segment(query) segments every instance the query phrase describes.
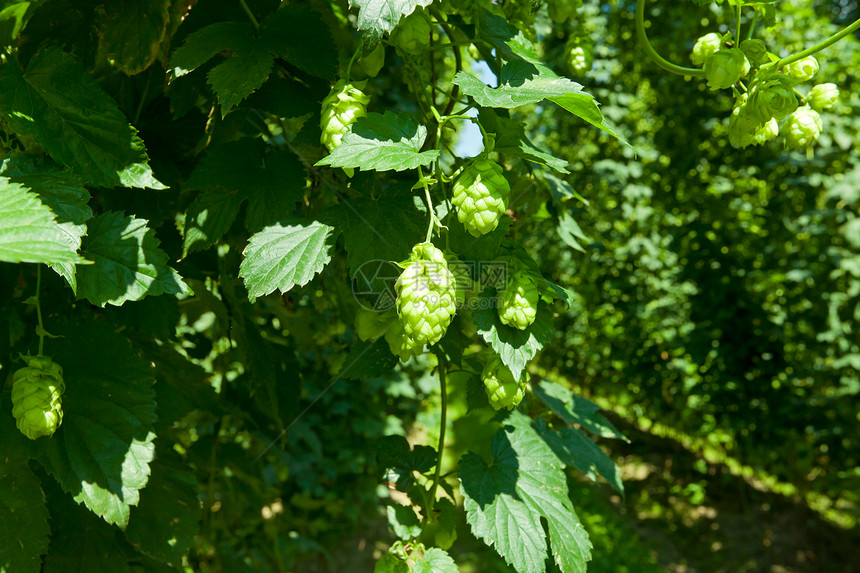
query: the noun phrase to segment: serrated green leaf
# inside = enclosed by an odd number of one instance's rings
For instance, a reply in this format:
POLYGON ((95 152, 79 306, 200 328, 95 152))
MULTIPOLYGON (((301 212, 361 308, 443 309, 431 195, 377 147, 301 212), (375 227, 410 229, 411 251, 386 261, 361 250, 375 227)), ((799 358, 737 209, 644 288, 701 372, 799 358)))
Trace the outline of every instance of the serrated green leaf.
POLYGON ((63 367, 66 389, 62 403, 64 415, 63 423, 51 439, 39 442, 47 469, 74 499, 108 522, 124 528, 129 521, 129 507, 138 504, 140 490, 146 486, 150 472, 149 465, 155 454, 153 425, 155 421, 154 382, 152 365, 134 350, 128 340, 118 334, 108 324, 75 322, 57 329, 58 338, 51 343, 53 359, 63 367))
POLYGON ((269 76, 274 60, 268 50, 258 42, 254 42, 245 47, 240 48, 231 56, 211 69, 207 75, 207 80, 216 94, 224 116, 263 84, 269 76))
MULTIPOLYGON (((82 236, 86 233, 86 222, 92 218, 92 211, 87 204, 90 199, 90 194, 83 186, 79 178, 53 164, 35 164, 19 158, 4 160, 0 169, 0 174, 9 177, 11 181, 24 185, 38 195, 43 204, 48 206, 53 212, 58 225, 64 234, 68 246, 76 252, 80 249, 82 236)), ((74 292, 77 292, 75 263, 51 263, 51 268, 64 277, 74 292)))
POLYGON ((128 557, 118 542, 115 529, 97 518, 82 507, 75 504, 65 495, 58 491, 48 497, 52 524, 63 525, 55 527, 48 553, 45 557, 43 572, 48 573, 73 573, 103 571, 114 573, 131 573, 132 569, 128 566, 128 557))
POLYGON ((45 497, 38 478, 30 469, 25 460, 14 461, 6 460, 4 455, 0 455, 0 573, 38 573, 41 569, 41 556, 47 550, 50 531, 48 524, 48 511, 45 505, 45 497))
POLYGON ((464 94, 472 97, 480 106, 510 109, 548 99, 573 114, 624 142, 622 138, 605 121, 597 103, 591 95, 582 91, 582 86, 566 78, 561 77, 542 65, 519 60, 507 63, 502 69, 499 86, 495 88, 488 86, 471 73, 464 71, 458 72, 452 82, 460 86, 464 94))
POLYGON ((158 448, 158 457, 151 465, 152 472, 147 486, 141 494, 139 505, 131 515, 126 532, 127 539, 143 552, 177 567, 181 566, 183 556, 193 544, 199 521, 202 515, 200 504, 197 495, 197 481, 193 473, 189 471, 177 454, 165 448, 158 448))
POLYGON ((235 50, 239 47, 247 47, 253 40, 253 26, 248 22, 219 22, 205 27, 189 35, 185 40, 182 46, 175 50, 169 59, 168 66, 171 79, 179 78, 193 71, 221 52, 227 50, 235 50))
POLYGON ((438 157, 440 151, 436 150, 419 151, 427 136, 427 128, 419 124, 407 114, 385 112, 384 114, 372 113, 357 120, 352 126, 352 131, 344 136, 343 142, 328 155, 316 163, 316 166, 328 165, 332 167, 349 168, 358 168, 364 170, 386 171, 390 170, 401 171, 428 165, 438 157))
POLYGON ((599 436, 613 439, 628 440, 625 436, 610 422, 600 413, 600 407, 583 397, 577 395, 559 384, 546 380, 541 380, 534 388, 535 395, 567 424, 578 424, 588 431, 599 436))
POLYGON ((477 11, 478 24, 477 29, 481 38, 485 40, 505 59, 509 61, 523 60, 534 63, 539 63, 540 59, 532 42, 515 26, 511 24, 503 17, 481 6, 477 11))
POLYGON ((416 560, 412 569, 413 573, 458 573, 459 569, 454 561, 447 552, 439 548, 434 547, 425 551, 422 557, 416 560))
POLYGON ((565 211, 559 214, 557 230, 559 236, 564 243, 572 248, 581 252, 586 252, 580 241, 587 242, 589 239, 583 232, 580 226, 569 212, 565 211))
POLYGON ((84 262, 76 252, 76 243, 63 227, 58 223, 52 210, 41 202, 37 194, 11 181, 5 177, 0 177, 0 261, 43 263, 50 264, 84 262))
POLYGON ((523 158, 536 163, 550 167, 563 174, 570 173, 567 169, 567 161, 556 157, 540 149, 531 142, 525 134, 524 126, 520 122, 497 115, 492 109, 485 108, 480 111, 479 119, 486 132, 495 134, 494 151, 523 158))
POLYGON ((24 72, 10 60, 0 69, 0 114, 14 131, 35 138, 53 159, 70 168, 90 183, 106 187, 116 186, 161 189, 166 187, 155 179, 148 164, 148 157, 143 143, 116 104, 81 67, 72 57, 56 47, 50 47, 36 53, 24 72))
POLYGON ((544 279, 539 283, 540 293, 544 301, 551 302, 556 299, 564 302, 567 308, 571 308, 576 297, 576 293, 570 289, 548 280, 544 279))
POLYGON ((598 473, 604 477, 610 485, 620 493, 624 493, 623 485, 618 467, 598 445, 577 429, 566 427, 557 432, 544 427, 541 431, 541 435, 562 462, 569 466, 573 466, 593 481, 597 481, 598 473))
POLYGON ((349 0, 350 7, 358 7, 359 11, 356 25, 359 30, 371 29, 381 32, 391 32, 403 16, 411 14, 418 6, 425 7, 431 4, 434 0, 349 0))
POLYGON ((296 285, 302 286, 308 283, 317 273, 321 272, 330 259, 330 249, 329 238, 334 228, 315 221, 308 224, 287 226, 279 224, 272 225, 253 235, 244 252, 244 259, 240 267, 240 277, 244 278, 250 302, 277 290, 285 293, 296 285))
POLYGON ((119 212, 106 212, 89 221, 87 226, 88 232, 81 254, 95 263, 78 268, 78 298, 85 298, 97 306, 109 304, 118 306, 129 300, 139 300, 147 296, 156 296, 164 294, 189 294, 190 290, 176 271, 168 265, 168 257, 159 247, 159 241, 145 219, 138 219, 119 212))
POLYGON ((392 435, 379 439, 375 445, 379 469, 384 475, 386 479, 395 481, 397 489, 401 491, 408 491, 414 483, 413 472, 426 472, 435 466, 437 458, 436 450, 429 446, 419 445, 412 449, 404 436, 392 435))
POLYGON ((108 2, 103 5, 99 20, 100 30, 100 51, 108 58, 113 61, 120 70, 129 75, 134 75, 148 68, 156 59, 161 42, 164 38, 168 26, 170 0, 126 0, 122 2, 108 2))
POLYGON ((545 344, 550 342, 552 335, 552 324, 547 309, 541 305, 538 311, 537 316, 533 324, 527 330, 521 330, 502 324, 495 308, 483 308, 473 312, 474 322, 479 333, 485 341, 500 357, 503 363, 509 367, 515 379, 519 379, 527 364, 545 344))
POLYGON ((261 23, 260 38, 267 48, 301 70, 324 79, 331 79, 336 75, 338 63, 336 45, 329 30, 318 13, 305 6, 294 4, 283 5, 261 23), (313 50, 307 47, 313 45, 313 50))
POLYGON ((562 573, 584 573, 590 556, 591 543, 571 504, 562 463, 534 428, 529 418, 514 410, 504 422, 505 426, 493 436, 492 447, 493 459, 489 465, 475 453, 468 453, 461 458, 459 475, 467 518, 474 534, 496 549, 499 554, 520 573, 543 573, 547 554, 547 544, 541 519, 546 520, 552 554, 562 573))
POLYGON ((398 359, 390 351, 387 344, 378 339, 373 341, 359 341, 354 344, 346 358, 339 376, 346 379, 374 378, 388 373, 397 363, 398 359))
POLYGON ((410 573, 410 568, 408 564, 393 553, 385 553, 376 564, 374 568, 374 573, 410 573))
POLYGON ((422 528, 420 519, 411 506, 395 504, 387 506, 387 515, 389 525, 397 537, 403 540, 410 540, 416 538, 421 534, 422 528))

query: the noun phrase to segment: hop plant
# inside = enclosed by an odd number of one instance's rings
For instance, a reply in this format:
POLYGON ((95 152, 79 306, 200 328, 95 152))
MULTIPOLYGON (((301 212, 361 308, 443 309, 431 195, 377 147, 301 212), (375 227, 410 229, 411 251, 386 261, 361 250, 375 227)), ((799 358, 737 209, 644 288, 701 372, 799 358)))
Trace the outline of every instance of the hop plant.
POLYGON ((435 344, 443 337, 454 316, 456 309, 456 279, 449 269, 443 253, 429 242, 415 245, 403 272, 396 281, 395 288, 397 295, 396 306, 404 336, 408 337, 415 347, 435 344))
POLYGON ((500 294, 498 301, 498 312, 501 322, 523 331, 532 324, 536 317, 539 298, 539 292, 537 278, 529 270, 521 269, 515 271, 500 294))
POLYGON ((429 45, 431 29, 429 20, 424 12, 420 10, 416 10, 415 12, 403 19, 397 27, 392 35, 392 42, 405 52, 412 55, 418 55, 429 45))
POLYGON ((583 4, 582 0, 552 0, 548 5, 548 14, 551 20, 557 23, 562 23, 568 21, 577 11, 583 4))
POLYGON ((806 100, 809 106, 814 110, 820 112, 829 109, 837 103, 839 95, 839 89, 834 83, 825 83, 814 86, 807 95, 806 100))
POLYGON ((454 183, 452 193, 452 202, 458 209, 458 220, 463 223, 469 233, 477 238, 496 229, 502 215, 505 211, 510 191, 510 185, 504 176, 502 167, 490 159, 484 157, 476 159, 469 164, 454 183))
POLYGON ((52 436, 62 423, 63 415, 61 397, 65 389, 62 368, 46 356, 23 357, 28 365, 16 371, 13 375, 12 397, 13 413, 19 431, 32 441, 44 436, 52 436))
POLYGON ((793 79, 799 82, 807 81, 813 78, 820 68, 817 59, 813 56, 808 56, 795 62, 789 64, 784 67, 784 72, 793 79))
POLYGON ((322 132, 320 142, 331 151, 340 145, 344 137, 350 130, 351 125, 360 117, 366 117, 366 106, 371 99, 360 90, 365 86, 363 82, 353 84, 341 79, 334 86, 329 94, 322 102, 321 119, 320 125, 322 132))
POLYGON ((572 36, 565 45, 566 53, 565 62, 570 73, 575 77, 580 77, 592 69, 594 58, 594 49, 591 43, 576 36, 572 36))
POLYGON ((515 408, 524 398, 527 387, 527 374, 524 370, 523 375, 519 381, 515 380, 510 370, 496 354, 485 366, 481 376, 490 405, 496 410, 515 408))
POLYGON ((743 52, 737 48, 721 49, 706 58, 704 64, 705 78, 710 89, 715 90, 729 88, 750 72, 750 65, 743 52))
POLYGON ((743 148, 753 144, 761 145, 778 135, 778 124, 774 118, 770 117, 763 123, 751 113, 751 107, 748 101, 748 97, 745 93, 737 101, 729 122, 728 136, 730 144, 736 148, 743 148))
POLYGON ((722 46, 722 37, 716 33, 709 33, 698 38, 691 52, 691 59, 694 65, 698 66, 702 66, 707 58, 717 52, 722 46))
POLYGON ((783 132, 785 137, 787 147, 800 150, 807 149, 812 146, 819 137, 823 126, 821 118, 819 114, 809 106, 802 106, 789 116, 783 128, 783 132))
POLYGON ((778 75, 759 81, 755 81, 751 87, 747 107, 749 115, 761 124, 767 123, 772 118, 782 120, 798 108, 798 102, 793 90, 792 82, 784 76, 778 75))

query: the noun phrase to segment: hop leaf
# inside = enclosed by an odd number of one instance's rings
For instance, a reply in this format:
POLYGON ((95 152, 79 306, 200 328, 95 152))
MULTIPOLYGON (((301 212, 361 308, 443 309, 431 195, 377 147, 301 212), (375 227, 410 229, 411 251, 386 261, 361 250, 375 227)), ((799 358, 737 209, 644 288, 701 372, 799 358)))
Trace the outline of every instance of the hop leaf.
POLYGON ((702 66, 706 59, 717 52, 722 46, 722 37, 716 33, 710 33, 699 37, 694 46, 691 53, 691 59, 694 65, 698 66, 702 66))
POLYGON ((417 10, 410 15, 402 20, 395 30, 392 35, 392 42, 405 52, 412 55, 419 55, 429 44, 431 30, 429 21, 425 13, 421 10, 417 10))
POLYGON ((536 277, 527 270, 517 270, 499 296, 498 309, 499 317, 502 323, 521 330, 527 329, 534 321, 536 317, 539 298, 539 291, 536 277))
POLYGON ((704 71, 708 86, 713 90, 729 88, 750 72, 750 65, 743 52, 737 48, 721 49, 706 58, 704 64, 704 71))
POLYGON ((789 64, 784 67, 784 72, 793 79, 799 82, 807 81, 813 78, 820 68, 817 59, 813 56, 808 56, 795 62, 789 64))
POLYGON ((453 185, 452 202, 458 209, 458 219, 472 236, 478 237, 495 230, 502 215, 505 211, 511 187, 504 176, 502 167, 486 157, 475 160, 465 168, 453 185))
POLYGON ((409 339, 408 344, 402 345, 411 349, 435 344, 442 338, 451 322, 456 311, 456 279, 449 269, 443 253, 427 241, 415 246, 402 274, 398 278, 394 286, 397 294, 396 306, 404 336, 409 339))
POLYGON ((509 409, 515 408, 524 398, 527 386, 528 373, 524 370, 519 381, 515 380, 510 370, 496 354, 485 366, 481 376, 490 405, 497 410, 504 408, 509 409))
POLYGON ((52 436, 62 422, 63 415, 61 397, 65 389, 62 368, 48 357, 42 356, 29 357, 24 357, 27 366, 16 371, 13 376, 12 400, 13 412, 19 431, 32 440, 45 436, 52 436))
POLYGON ((806 100, 809 106, 814 110, 820 112, 831 108, 838 101, 839 93, 838 87, 832 83, 825 83, 814 86, 807 95, 806 100))
POLYGON ((366 117, 366 106, 371 99, 360 90, 364 87, 363 83, 349 84, 341 78, 334 86, 329 94, 322 102, 321 119, 320 125, 322 132, 320 142, 331 151, 342 143, 343 138, 350 130, 350 126, 360 117, 366 117))
POLYGON ((362 307, 357 311, 354 325, 356 334, 362 341, 375 340, 384 334, 388 329, 394 317, 392 312, 381 312, 362 307))
POLYGON ((823 125, 819 113, 808 106, 802 106, 789 116, 787 121, 783 128, 787 147, 794 149, 807 149, 819 138, 823 125))

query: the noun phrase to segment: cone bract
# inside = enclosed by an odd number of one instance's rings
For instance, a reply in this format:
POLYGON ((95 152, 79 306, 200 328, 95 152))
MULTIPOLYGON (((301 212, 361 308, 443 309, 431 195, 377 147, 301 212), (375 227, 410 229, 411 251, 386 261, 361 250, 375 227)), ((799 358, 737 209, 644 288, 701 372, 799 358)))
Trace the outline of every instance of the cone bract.
POLYGON ((490 405, 497 410, 504 408, 509 409, 515 408, 524 398, 527 387, 526 382, 528 374, 523 370, 523 375, 519 381, 515 380, 508 366, 502 363, 498 356, 494 356, 485 366, 482 372, 482 380, 490 405))
POLYGON ((539 299, 539 293, 537 279, 534 275, 526 270, 517 270, 508 282, 507 286, 501 291, 498 301, 498 312, 501 322, 523 331, 532 324, 536 317, 539 299))
POLYGON ((799 82, 809 81, 819 71, 819 65, 816 58, 813 56, 808 56, 795 62, 789 64, 784 67, 784 72, 790 77, 799 82))
POLYGON ((449 270, 443 253, 428 242, 415 245, 407 265, 395 284, 395 288, 397 295, 396 306, 403 332, 416 346, 433 345, 441 339, 451 322, 456 311, 456 282, 454 276, 449 270))
POLYGON ((780 120, 792 113, 798 108, 798 101, 793 89, 792 82, 784 76, 775 76, 763 81, 755 82, 751 87, 747 104, 750 117, 764 124, 772 118, 780 120))
POLYGON ((719 50, 705 59, 704 70, 708 86, 713 90, 729 88, 749 73, 750 65, 742 51, 738 47, 719 50))
POLYGON ((485 158, 478 158, 468 165, 454 183, 452 191, 452 202, 457 208, 458 219, 472 236, 478 237, 495 230, 501 217, 505 213, 510 192, 510 185, 504 176, 502 167, 492 160, 485 158))
POLYGON ((698 38, 691 52, 691 59, 694 65, 701 66, 707 58, 717 52, 722 47, 722 39, 720 35, 716 33, 708 33, 698 38))
POLYGON ((405 52, 414 55, 420 54, 429 44, 431 28, 430 23, 423 11, 416 11, 402 20, 396 28, 392 36, 392 41, 405 52))
POLYGON ((808 106, 802 106, 789 116, 783 128, 787 146, 794 149, 805 149, 811 146, 819 138, 823 125, 819 114, 808 106))
POLYGON ((24 357, 27 366, 16 371, 13 375, 12 400, 13 412, 18 430, 30 439, 35 440, 43 436, 51 436, 62 423, 63 415, 61 397, 65 389, 62 368, 47 356, 24 357))
POLYGON ((806 100, 809 106, 814 110, 820 112, 828 109, 835 105, 838 100, 839 94, 839 89, 834 83, 825 83, 814 86, 807 95, 806 100))
POLYGON ((351 126, 358 118, 367 116, 366 106, 371 99, 360 90, 363 84, 353 84, 341 79, 334 86, 329 94, 322 103, 320 127, 322 131, 320 142, 331 151, 342 143, 343 138, 350 130, 351 126))

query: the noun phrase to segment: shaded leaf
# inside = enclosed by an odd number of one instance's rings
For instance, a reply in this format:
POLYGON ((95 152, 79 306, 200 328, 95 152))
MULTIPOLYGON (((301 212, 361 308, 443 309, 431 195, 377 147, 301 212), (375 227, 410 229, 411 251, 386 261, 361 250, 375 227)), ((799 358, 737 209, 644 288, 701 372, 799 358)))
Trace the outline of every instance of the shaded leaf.
POLYGON ((5 455, 0 454, 0 571, 27 573, 38 573, 41 569, 41 556, 47 550, 50 532, 48 521, 48 511, 45 505, 45 497, 38 478, 28 467, 26 460, 8 461, 5 455))
POLYGON ((473 311, 474 322, 480 334, 488 345, 499 355, 503 363, 509 367, 515 379, 519 379, 529 360, 533 358, 540 349, 551 340, 552 332, 552 325, 547 309, 541 305, 534 323, 525 330, 521 330, 502 324, 495 308, 485 308, 473 311))

